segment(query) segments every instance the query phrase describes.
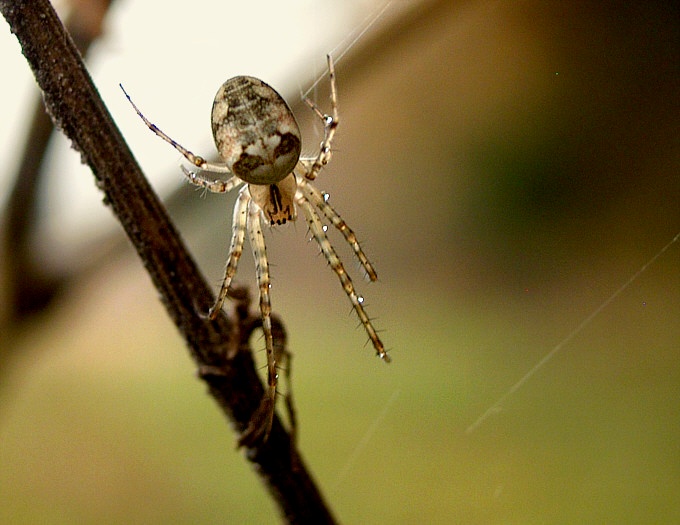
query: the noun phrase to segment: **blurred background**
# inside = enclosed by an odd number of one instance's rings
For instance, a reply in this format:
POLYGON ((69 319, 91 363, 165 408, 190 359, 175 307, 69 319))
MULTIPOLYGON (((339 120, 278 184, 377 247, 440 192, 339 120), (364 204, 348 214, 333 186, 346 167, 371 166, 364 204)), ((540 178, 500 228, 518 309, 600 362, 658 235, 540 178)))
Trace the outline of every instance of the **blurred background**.
MULTIPOLYGON (((323 132, 300 96, 319 79, 310 96, 327 108, 326 52, 343 58, 336 64, 341 121, 333 160, 317 182, 356 233, 381 276, 377 283, 366 283, 339 235, 333 237, 394 360, 388 367, 375 358, 340 286, 301 223, 266 232, 273 277, 272 301, 289 334, 301 449, 338 519, 347 523, 668 523, 680 521, 680 243, 671 241, 680 232, 679 11, 665 2, 350 1, 228 2, 165 2, 161 11, 142 2, 118 1, 110 6, 85 0, 57 5, 74 30, 97 36, 86 57, 92 76, 138 160, 165 202, 203 271, 218 289, 228 248, 233 195, 205 195, 184 182, 177 153, 147 130, 117 88, 121 81, 145 114, 178 142, 207 157, 214 152, 208 119, 215 91, 225 79, 238 74, 256 75, 277 88, 290 102, 304 130, 305 150, 312 154, 323 132), (552 357, 515 391, 520 379, 554 349, 552 357)), ((269 523, 279 516, 235 443, 235 436, 197 378, 183 341, 165 314, 148 277, 94 185, 92 176, 62 136, 51 138, 37 185, 37 212, 11 218, 22 151, 39 94, 16 41, 3 20, 0 41, 3 69, 0 133, 3 252, 0 258, 0 522, 14 523, 269 523), (14 242, 22 228, 27 245, 14 242)), ((254 289, 254 268, 248 251, 236 279, 254 289)))

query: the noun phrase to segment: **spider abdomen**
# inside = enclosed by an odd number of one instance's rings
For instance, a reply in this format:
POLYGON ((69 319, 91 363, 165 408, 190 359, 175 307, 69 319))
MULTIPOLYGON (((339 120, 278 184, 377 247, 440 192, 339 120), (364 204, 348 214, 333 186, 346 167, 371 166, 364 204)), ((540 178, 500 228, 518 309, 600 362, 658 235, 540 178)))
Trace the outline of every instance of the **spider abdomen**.
POLYGON ((276 184, 291 173, 298 162, 301 150, 301 136, 299 127, 291 110, 283 98, 271 87, 257 78, 246 76, 237 76, 226 81, 220 88, 215 97, 212 110, 212 126, 213 136, 219 153, 229 169, 246 183, 260 185, 276 184))

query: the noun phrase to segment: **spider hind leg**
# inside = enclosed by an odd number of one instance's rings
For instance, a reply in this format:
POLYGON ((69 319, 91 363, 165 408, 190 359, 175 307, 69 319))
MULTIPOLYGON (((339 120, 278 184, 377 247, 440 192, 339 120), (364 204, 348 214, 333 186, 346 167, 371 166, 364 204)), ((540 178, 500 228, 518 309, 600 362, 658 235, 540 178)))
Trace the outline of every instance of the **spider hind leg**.
POLYGON ((251 204, 251 199, 247 186, 244 186, 239 193, 234 209, 233 219, 232 236, 228 260, 221 288, 215 303, 211 308, 208 314, 209 319, 215 319, 221 310, 223 304, 227 297, 231 282, 237 270, 238 263, 242 254, 248 220, 248 210, 251 204))
POLYGON ((328 263, 339 278, 342 286, 372 343, 378 357, 387 363, 391 360, 369 317, 363 307, 363 298, 357 294, 352 281, 340 259, 331 244, 324 230, 323 224, 316 210, 303 194, 298 193, 297 201, 303 211, 309 227, 328 263))
POLYGON ((251 422, 239 440, 239 444, 247 446, 257 441, 267 439, 272 426, 276 397, 278 379, 277 362, 272 333, 271 304, 269 291, 270 287, 270 280, 265 241, 262 229, 261 208, 251 200, 248 207, 248 215, 247 226, 256 266, 256 271, 259 293, 259 305, 267 357, 267 390, 258 408, 251 418, 251 422))
POLYGON ((327 202, 327 196, 321 192, 311 184, 302 178, 300 178, 298 184, 304 198, 321 211, 328 220, 336 229, 342 233, 346 241, 352 248, 357 258, 371 281, 376 281, 378 277, 376 272, 373 266, 363 251, 354 232, 331 205, 327 202))

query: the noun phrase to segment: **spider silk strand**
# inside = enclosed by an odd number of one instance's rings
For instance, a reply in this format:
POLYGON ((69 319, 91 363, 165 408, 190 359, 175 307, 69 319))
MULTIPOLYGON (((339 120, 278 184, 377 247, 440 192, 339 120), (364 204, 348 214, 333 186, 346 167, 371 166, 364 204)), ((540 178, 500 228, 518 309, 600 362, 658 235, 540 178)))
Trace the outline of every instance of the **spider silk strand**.
MULTIPOLYGON (((337 45, 328 53, 333 56, 335 62, 337 65, 347 52, 381 19, 393 2, 393 0, 388 0, 380 9, 367 15, 362 22, 358 25, 356 29, 352 31, 337 45), (342 50, 336 55, 338 48, 342 50)), ((307 98, 317 85, 326 77, 326 73, 322 72, 316 78, 309 88, 302 94, 301 99, 307 98)))
POLYGON ((625 290, 636 280, 659 258, 674 244, 680 239, 680 232, 671 241, 662 248, 589 315, 561 341, 554 347, 541 359, 503 395, 492 405, 472 424, 466 430, 466 434, 471 434, 492 415, 501 411, 502 407, 506 400, 522 387, 532 376, 542 368, 570 341, 586 327, 625 290))

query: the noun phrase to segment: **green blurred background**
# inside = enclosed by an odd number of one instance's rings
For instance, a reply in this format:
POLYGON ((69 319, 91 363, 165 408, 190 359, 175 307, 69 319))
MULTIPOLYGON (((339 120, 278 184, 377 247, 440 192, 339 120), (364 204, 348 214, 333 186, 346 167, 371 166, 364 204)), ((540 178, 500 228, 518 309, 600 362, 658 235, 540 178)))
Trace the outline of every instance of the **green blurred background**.
MULTIPOLYGON (((347 523, 680 523, 680 244, 675 242, 603 309, 598 308, 680 232, 679 9, 666 3, 465 2, 398 3, 404 14, 368 34, 337 66, 341 123, 334 160, 317 182, 361 239, 381 278, 376 285, 356 281, 394 359, 388 367, 375 359, 341 289, 302 224, 268 232, 275 311, 284 318, 294 356, 293 387, 300 425, 300 447, 337 517, 347 523), (558 344, 555 355, 471 433, 465 431, 558 344)), ((131 248, 123 242, 78 279, 46 311, 25 322, 7 339, 0 383, 0 523, 266 523, 278 520, 274 507, 235 444, 234 435, 198 380, 183 344, 131 248)), ((185 185, 172 213, 204 272, 217 288, 228 246, 229 219, 234 196, 201 195, 185 185)), ((297 105, 310 151, 317 140, 302 103, 297 105)), ((240 283, 254 284, 253 262, 246 255, 237 275, 240 283)), ((334 238, 351 270, 350 251, 334 238)))

